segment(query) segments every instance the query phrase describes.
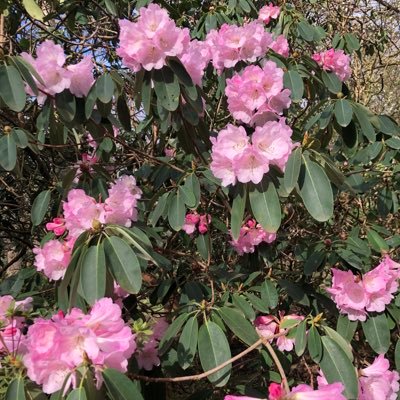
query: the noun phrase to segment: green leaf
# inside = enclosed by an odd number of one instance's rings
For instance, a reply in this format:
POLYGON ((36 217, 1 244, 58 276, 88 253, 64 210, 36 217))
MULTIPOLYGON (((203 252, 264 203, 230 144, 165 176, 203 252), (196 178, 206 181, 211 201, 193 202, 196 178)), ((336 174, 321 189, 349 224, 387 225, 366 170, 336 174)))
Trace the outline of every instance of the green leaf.
MULTIPOLYGON (((167 62, 169 66, 174 73, 177 77, 180 83, 184 85, 185 86, 190 88, 194 86, 194 84, 191 77, 181 62, 178 58, 169 58, 167 62)), ((197 91, 194 99, 194 101, 197 96, 197 91)))
POLYGON ((31 215, 31 220, 34 226, 36 226, 40 224, 43 220, 44 216, 45 216, 49 206, 51 196, 51 192, 50 190, 46 190, 39 193, 39 194, 35 199, 32 206, 31 215))
POLYGON ((375 130, 372 124, 369 119, 368 115, 361 106, 354 105, 353 109, 361 129, 361 131, 366 138, 371 142, 375 142, 376 139, 376 135, 375 130))
POLYGON ((189 318, 190 314, 186 313, 179 315, 169 326, 161 340, 159 344, 159 351, 160 355, 162 355, 168 350, 176 336, 188 318, 189 318))
POLYGON ((328 382, 328 383, 341 382, 345 385, 345 391, 344 393, 347 399, 355 400, 358 399, 358 380, 354 366, 342 348, 333 340, 326 336, 322 336, 323 356, 320 363, 320 366, 328 382))
POLYGON ((243 313, 249 320, 254 321, 255 317, 255 313, 252 307, 248 301, 242 296, 235 293, 232 296, 232 301, 235 306, 240 309, 243 313))
POLYGON ((209 257, 211 253, 210 244, 210 238, 209 234, 199 234, 196 239, 196 243, 197 249, 199 253, 204 260, 208 260, 209 257))
POLYGON ((268 179, 264 179, 257 185, 253 185, 249 193, 250 204, 253 214, 256 219, 266 231, 272 233, 277 231, 281 222, 281 208, 279 198, 274 184, 268 179))
POLYGON ((304 265, 304 271, 305 275, 312 275, 321 265, 325 259, 326 255, 325 252, 320 251, 322 252, 313 252, 309 258, 306 261, 304 265))
POLYGON ((172 71, 169 67, 165 66, 159 70, 153 70, 153 74, 154 88, 159 102, 166 110, 170 111, 174 111, 178 108, 179 104, 180 90, 179 82, 177 77, 172 71))
POLYGON ((141 96, 144 110, 147 116, 148 114, 149 116, 151 108, 152 92, 151 72, 147 71, 144 74, 141 89, 141 96))
POLYGON ((178 191, 179 191, 185 204, 190 208, 194 208, 196 205, 196 199, 192 189, 192 185, 188 183, 188 185, 185 184, 178 187, 178 191))
POLYGON ((336 102, 334 110, 335 116, 338 123, 340 126, 345 127, 350 124, 353 114, 353 110, 349 101, 345 99, 340 99, 336 101, 336 102))
POLYGON ((118 14, 118 10, 117 10, 115 2, 112 0, 105 0, 105 5, 108 12, 114 16, 117 16, 118 14))
POLYGON ((18 70, 20 74, 23 79, 30 87, 32 91, 36 96, 39 94, 36 82, 35 81, 32 76, 34 74, 37 76, 37 72, 36 75, 35 72, 32 66, 19 56, 12 56, 14 57, 9 57, 9 59, 14 65, 18 70))
POLYGON ((388 245, 382 237, 375 231, 371 229, 367 231, 367 238, 369 243, 373 249, 377 252, 387 251, 389 250, 389 246, 388 245))
POLYGON ((24 109, 26 101, 26 96, 23 81, 20 74, 17 69, 13 66, 4 65, 0 67, 0 79, 1 97, 8 107, 12 110, 18 112, 22 111, 24 109))
POLYGON ((178 361, 182 369, 186 369, 191 366, 196 353, 197 348, 198 334, 198 323, 197 316, 192 316, 186 323, 182 331, 178 345, 177 349, 178 361))
POLYGON ((400 339, 398 339, 396 344, 394 356, 396 369, 398 372, 400 369, 400 339))
POLYGON ((15 140, 17 147, 22 148, 26 148, 29 144, 27 133, 22 129, 16 128, 14 128, 11 134, 15 140))
POLYGON ((384 313, 376 314, 371 314, 370 312, 368 319, 362 323, 363 331, 368 342, 370 346, 376 353, 381 354, 385 354, 388 350, 390 346, 390 332, 386 315, 384 313))
POLYGON ((262 284, 261 287, 261 298, 268 308, 273 309, 277 307, 279 299, 278 293, 276 288, 274 284, 269 280, 265 280, 262 284))
POLYGON ((304 84, 302 78, 298 72, 294 70, 290 70, 284 73, 284 86, 289 89, 290 89, 291 93, 291 97, 293 101, 298 101, 302 99, 304 91, 304 84))
POLYGON ((70 392, 67 398, 67 400, 87 400, 86 392, 84 388, 82 387, 80 387, 75 389, 70 392))
POLYGON ((163 194, 163 195, 159 197, 157 204, 155 208, 149 217, 149 222, 152 226, 156 225, 160 217, 163 215, 167 205, 168 200, 169 192, 163 194))
POLYGON ((113 276, 119 285, 128 292, 135 294, 139 292, 142 282, 142 276, 139 261, 135 253, 129 245, 123 240, 115 236, 105 239, 105 251, 107 266, 110 270, 113 276))
POLYGON ((301 165, 301 157, 302 151, 301 147, 297 147, 291 154, 286 165, 284 174, 284 178, 283 182, 287 192, 291 193, 293 189, 296 185, 298 181, 301 165))
POLYGON ((129 132, 132 129, 131 124, 131 117, 129 108, 127 104, 126 99, 124 95, 120 95, 117 100, 117 110, 118 118, 122 125, 125 130, 129 132))
POLYGON ((197 176, 193 173, 186 177, 186 178, 184 186, 186 191, 191 191, 195 199, 195 201, 193 207, 188 207, 193 208, 197 207, 200 202, 201 196, 199 178, 198 180, 197 176))
MULTIPOLYGON (((218 366, 227 361, 231 358, 231 352, 229 344, 225 335, 221 328, 215 323, 211 321, 208 321, 200 327, 198 341, 198 348, 200 360, 204 372, 210 370, 218 366)), ((230 375, 231 363, 217 372, 208 376, 208 379, 218 387, 224 386, 228 382, 230 375)))
POLYGON ((358 321, 351 321, 345 316, 339 316, 338 320, 337 321, 337 332, 348 341, 350 342, 353 338, 355 332, 358 326, 358 321))
POLYGON ((27 12, 32 18, 36 20, 43 21, 44 15, 43 11, 42 10, 34 0, 22 0, 23 5, 27 12))
POLYGON ((264 301, 255 295, 251 293, 246 292, 245 295, 255 309, 262 312, 263 313, 268 313, 269 311, 269 309, 264 302, 264 301))
POLYGON ((231 212, 231 226, 232 236, 234 240, 237 240, 239 236, 241 227, 243 222, 244 212, 246 203, 247 195, 247 185, 242 185, 242 184, 235 187, 236 192, 234 196, 231 212))
POLYGON ((307 321, 303 320, 297 328, 295 338, 295 350, 296 354, 300 357, 304 352, 307 345, 307 336, 306 332, 307 326, 307 321))
POLYGON ((0 139, 0 165, 7 171, 12 171, 16 165, 17 157, 17 148, 15 140, 12 134, 4 134, 0 139))
POLYGON ((328 326, 323 327, 327 335, 339 345, 346 354, 350 360, 351 361, 353 361, 352 347, 351 346, 345 338, 344 338, 337 332, 333 329, 328 326))
POLYGON ((69 90, 65 89, 63 92, 55 94, 55 101, 57 110, 61 116, 65 121, 70 122, 74 119, 76 112, 76 100, 69 90))
POLYGON ((251 345, 255 343, 259 338, 255 330, 253 325, 247 320, 243 316, 240 312, 234 309, 224 306, 217 311, 221 317, 230 330, 241 340, 246 344, 251 345))
POLYGON ((351 52, 356 51, 360 49, 360 43, 358 39, 352 34, 350 33, 346 33, 344 36, 344 38, 346 42, 346 46, 350 53, 351 52))
POLYGON ((185 208, 184 200, 182 195, 179 190, 176 194, 171 194, 169 198, 168 215, 168 220, 171 227, 176 231, 181 230, 185 220, 186 206, 185 208))
POLYGON ((251 8, 249 4, 246 0, 239 0, 239 4, 241 8, 242 8, 244 12, 249 13, 251 12, 251 8))
POLYGON ((24 383, 24 378, 20 377, 15 379, 8 385, 7 391, 5 396, 5 400, 26 400, 25 390, 24 383))
POLYGON ((100 102, 104 104, 108 104, 112 99, 113 98, 115 85, 113 80, 110 74, 106 73, 105 74, 100 76, 96 82, 95 87, 95 91, 97 99, 101 101, 100 102))
POLYGON ((331 72, 322 71, 322 78, 323 82, 327 87, 330 92, 336 94, 342 91, 342 83, 338 77, 335 73, 331 72))
POLYGON ((129 378, 122 373, 116 370, 111 368, 104 369, 102 373, 107 390, 112 400, 143 400, 143 397, 138 388, 129 378))
POLYGON ((313 326, 311 326, 311 327, 308 334, 308 350, 310 354, 310 356, 314 361, 318 363, 321 359, 322 355, 322 346, 321 337, 317 329, 313 326))
POLYGON ((310 160, 307 156, 303 156, 303 164, 301 170, 299 182, 300 194, 307 209, 313 218, 321 222, 327 221, 333 215, 333 194, 331 185, 323 169, 316 163, 310 160))
POLYGON ((298 24, 297 28, 298 34, 305 40, 309 42, 313 41, 314 35, 314 30, 313 28, 307 21, 303 20, 298 24))
POLYGON ((100 243, 96 246, 90 246, 83 259, 81 271, 81 283, 85 300, 92 306, 96 300, 104 297, 106 288, 106 268, 104 248, 102 243, 100 243))

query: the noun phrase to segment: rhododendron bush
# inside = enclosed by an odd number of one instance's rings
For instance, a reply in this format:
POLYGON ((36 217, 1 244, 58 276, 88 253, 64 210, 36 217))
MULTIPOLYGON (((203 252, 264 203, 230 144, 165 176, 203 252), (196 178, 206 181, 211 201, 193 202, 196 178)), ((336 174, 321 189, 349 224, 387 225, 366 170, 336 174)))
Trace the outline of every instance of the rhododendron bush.
POLYGON ((53 2, 28 0, 21 2, 0 2, 0 191, 2 252, 0 294, 0 397, 7 400, 44 399, 116 400, 143 399, 396 400, 399 394, 400 342, 399 246, 400 126, 388 115, 376 114, 352 96, 358 84, 352 76, 352 62, 361 62, 365 43, 350 32, 337 31, 331 26, 317 26, 311 13, 308 20, 287 1, 74 1, 53 2))

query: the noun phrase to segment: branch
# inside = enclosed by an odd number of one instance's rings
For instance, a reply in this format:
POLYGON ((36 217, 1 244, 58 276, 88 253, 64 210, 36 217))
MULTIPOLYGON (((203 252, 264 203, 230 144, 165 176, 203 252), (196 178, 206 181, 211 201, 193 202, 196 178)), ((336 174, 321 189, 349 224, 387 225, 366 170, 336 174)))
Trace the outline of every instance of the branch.
POLYGON ((374 0, 378 3, 382 5, 388 9, 397 13, 400 14, 400 9, 384 0, 374 0))

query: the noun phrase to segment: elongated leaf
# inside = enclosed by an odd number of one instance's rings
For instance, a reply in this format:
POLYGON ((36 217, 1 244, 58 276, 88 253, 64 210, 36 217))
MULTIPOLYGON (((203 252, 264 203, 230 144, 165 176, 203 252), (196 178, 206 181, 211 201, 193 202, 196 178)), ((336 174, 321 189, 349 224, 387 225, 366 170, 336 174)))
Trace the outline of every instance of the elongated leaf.
POLYGON ((266 280, 262 283, 261 288, 261 298, 265 303, 268 308, 273 309, 278 305, 278 303, 279 299, 277 290, 274 284, 269 280, 266 280))
MULTIPOLYGON (((201 364, 204 371, 210 370, 220 365, 231 358, 231 353, 229 344, 225 335, 221 328, 216 323, 209 321, 201 326, 199 331, 198 344, 199 355, 201 364)), ((217 372, 208 376, 208 379, 218 387, 224 386, 228 382, 230 375, 231 363, 217 372)))
POLYGON ((188 318, 189 318, 190 314, 186 313, 179 315, 169 326, 161 340, 159 344, 159 353, 162 355, 168 350, 176 336, 188 318))
POLYGON ((86 392, 84 388, 82 387, 74 389, 70 392, 67 398, 67 400, 87 400, 86 392))
POLYGON ((104 297, 106 288, 106 267, 104 249, 103 244, 101 243, 96 246, 91 246, 86 253, 82 263, 81 276, 81 281, 84 298, 89 304, 93 305, 97 299, 104 297))
POLYGON ((301 147, 299 147, 293 151, 289 158, 285 168, 284 179, 284 185, 288 193, 291 193, 293 189, 296 185, 298 181, 301 165, 301 156, 302 152, 301 147))
POLYGON ((252 307, 248 301, 242 296, 235 293, 232 296, 232 301, 235 306, 240 309, 243 313, 249 320, 254 321, 255 317, 255 313, 252 307))
POLYGON ((311 327, 308 334, 308 350, 312 359, 316 362, 318 363, 321 359, 322 355, 322 346, 321 337, 317 329, 313 326, 311 326, 311 327))
POLYGON ((376 252, 386 251, 390 250, 388 245, 380 235, 375 231, 371 229, 367 231, 367 237, 368 241, 371 246, 376 252))
POLYGON ((169 201, 168 212, 168 219, 170 226, 176 231, 180 231, 184 223, 186 210, 184 200, 182 195, 179 191, 175 194, 170 195, 169 201))
POLYGON ((115 236, 105 239, 105 252, 107 265, 118 284, 129 293, 138 293, 141 287, 142 281, 142 276, 139 262, 137 256, 129 245, 123 240, 115 236))
POLYGON ((106 73, 106 74, 101 75, 96 82, 95 87, 95 91, 97 99, 101 101, 100 102, 104 104, 108 104, 112 99, 113 98, 115 85, 111 75, 106 73))
POLYGON ((241 227, 243 222, 244 212, 246 203, 247 195, 247 185, 238 185, 236 189, 235 197, 234 197, 232 206, 231 215, 231 226, 232 236, 234 240, 237 240, 239 236, 241 227))
POLYGON ((324 329, 327 335, 339 345, 343 350, 351 361, 353 361, 352 347, 351 346, 345 338, 344 338, 337 332, 333 329, 327 326, 324 326, 324 329))
POLYGON ((13 380, 9 385, 5 396, 5 400, 26 400, 25 390, 24 383, 24 379, 20 377, 13 380))
POLYGON ((308 211, 312 217, 321 222, 326 221, 333 215, 333 195, 331 185, 323 169, 317 164, 308 158, 303 156, 303 164, 299 182, 300 194, 308 211))
POLYGON ((295 351, 297 355, 297 356, 301 356, 304 352, 307 345, 307 336, 306 332, 307 328, 307 321, 305 320, 300 323, 300 324, 297 328, 295 338, 295 351))
POLYGON ((278 195, 274 185, 269 179, 264 179, 260 184, 253 186, 249 193, 250 204, 253 214, 256 219, 267 232, 276 232, 280 226, 281 220, 281 209, 278 195))
POLYGON ((183 199, 184 203, 190 208, 194 208, 196 204, 196 199, 191 187, 188 186, 190 185, 183 185, 178 187, 178 190, 183 199))
POLYGON ((344 395, 350 400, 354 400, 358 399, 358 380, 355 369, 349 358, 339 345, 333 340, 326 336, 322 336, 323 352, 323 356, 320 363, 320 367, 329 383, 340 382, 344 383, 345 389, 344 395))
POLYGON ((198 334, 198 323, 197 316, 192 316, 186 323, 182 331, 178 345, 177 349, 178 361, 182 369, 187 369, 192 363, 196 353, 197 348, 198 334))
POLYGON ((297 71, 293 70, 288 70, 284 75, 284 84, 291 92, 291 97, 293 101, 298 101, 302 99, 304 91, 304 84, 302 79, 300 75, 297 71))
POLYGON ((48 209, 51 196, 51 192, 50 190, 46 190, 39 193, 39 194, 35 199, 32 206, 31 215, 31 220, 34 226, 38 225, 42 222, 45 215, 48 209))
POLYGON ((368 319, 362 323, 363 331, 368 342, 371 347, 376 353, 381 354, 385 354, 389 348, 390 344, 390 332, 386 315, 382 312, 381 314, 369 315, 368 319))
POLYGON ((71 94, 69 90, 65 90, 62 92, 56 94, 55 99, 57 110, 61 116, 65 121, 70 122, 74 119, 76 111, 76 101, 75 97, 71 94))
POLYGON ((177 77, 172 71, 169 67, 165 66, 162 69, 153 71, 153 75, 154 87, 158 100, 165 109, 169 111, 174 111, 178 108, 179 104, 180 89, 179 82, 177 77))
POLYGON ((41 21, 43 21, 44 15, 42 10, 34 0, 22 0, 22 2, 26 10, 30 16, 34 19, 41 21))
POLYGON ((22 59, 22 57, 16 56, 9 58, 14 65, 18 70, 21 75, 21 76, 25 82, 29 85, 31 89, 33 94, 38 95, 38 90, 36 82, 32 75, 34 71, 32 66, 22 59))
POLYGON ((400 369, 400 339, 398 339, 396 344, 395 351, 395 356, 394 354, 396 370, 399 371, 400 369))
POLYGON ((350 342, 353 338, 355 332, 358 326, 358 321, 351 321, 345 316, 339 316, 337 323, 337 332, 342 336, 348 341, 350 342))
POLYGON ((298 34, 305 40, 310 42, 313 41, 314 35, 314 30, 313 28, 307 21, 303 20, 298 24, 297 28, 298 34))
POLYGON ((376 139, 376 135, 375 130, 372 124, 369 119, 368 114, 363 110, 365 109, 357 105, 354 105, 353 109, 363 134, 369 141, 373 143, 376 139))
POLYGON ((143 397, 138 388, 138 386, 122 373, 116 370, 111 368, 104 369, 102 373, 107 390, 112 400, 143 400, 143 397))
POLYGON ((167 192, 162 195, 158 200, 158 202, 155 208, 149 217, 149 222, 152 226, 156 225, 160 217, 163 215, 166 208, 169 194, 169 192, 167 192))
POLYGON ((13 66, 4 65, 0 67, 0 93, 1 97, 8 107, 12 110, 18 112, 22 111, 24 109, 26 101, 26 96, 23 81, 20 74, 16 68, 13 66))
POLYGON ((222 307, 217 311, 223 320, 230 330, 240 339, 247 344, 250 345, 254 344, 259 338, 252 324, 244 318, 242 314, 238 311, 234 309, 227 307, 222 307))
POLYGON ((329 91, 335 94, 341 91, 342 87, 342 83, 335 73, 331 72, 322 71, 322 79, 324 83, 327 87, 329 91))
POLYGON ((345 99, 341 99, 336 101, 335 107, 334 111, 337 122, 343 127, 346 127, 351 122, 353 114, 353 110, 349 101, 345 99))
POLYGON ((17 148, 15 140, 13 134, 4 134, 0 139, 0 165, 7 171, 12 171, 16 165, 17 157, 17 148))

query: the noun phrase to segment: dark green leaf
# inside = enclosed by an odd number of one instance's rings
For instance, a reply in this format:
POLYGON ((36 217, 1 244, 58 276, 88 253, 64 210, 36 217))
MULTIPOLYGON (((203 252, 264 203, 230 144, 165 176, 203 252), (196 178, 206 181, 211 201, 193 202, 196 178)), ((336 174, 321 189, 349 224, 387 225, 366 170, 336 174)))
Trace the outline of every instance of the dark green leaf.
POLYGON ((335 94, 336 94, 342 90, 342 83, 335 73, 331 72, 322 71, 322 79, 324 83, 327 87, 329 91, 335 94))
POLYGON ((358 326, 358 321, 351 321, 346 317, 348 316, 339 316, 337 323, 337 332, 342 336, 348 341, 351 341, 358 326))
POLYGON ((353 110, 349 101, 345 99, 340 99, 336 101, 336 102, 334 111, 336 119, 339 125, 343 126, 341 127, 346 127, 351 122, 353 114, 353 110))
POLYGON ((279 299, 278 293, 276 288, 274 284, 270 280, 266 280, 262 283, 261 288, 261 298, 265 303, 268 308, 273 309, 277 307, 279 299))
POLYGON ((298 101, 302 99, 304 91, 304 86, 302 78, 298 72, 294 70, 290 70, 284 73, 284 86, 291 90, 291 97, 293 101, 298 101))
POLYGON ((168 200, 169 192, 163 194, 163 195, 159 197, 158 202, 155 208, 149 217, 149 222, 152 226, 156 225, 160 217, 163 215, 167 205, 168 200))
POLYGON ((363 331, 368 342, 371 347, 376 353, 381 354, 385 354, 389 348, 390 344, 390 332, 386 315, 383 313, 378 314, 370 314, 366 321, 362 322, 363 331))
MULTIPOLYGON (((231 353, 229 344, 225 335, 221 328, 215 323, 211 321, 208 321, 200 327, 198 341, 198 348, 200 360, 204 372, 210 370, 220 365, 231 358, 231 353)), ((230 375, 231 363, 217 372, 208 376, 208 379, 218 387, 224 386, 228 382, 230 375)))
POLYGON ((322 355, 322 346, 321 337, 317 329, 313 326, 312 325, 308 333, 308 350, 310 354, 310 356, 314 361, 318 363, 321 359, 322 355))
POLYGON ((326 256, 324 252, 313 252, 309 258, 306 261, 304 265, 304 271, 305 275, 310 275, 316 271, 321 265, 325 259, 325 255, 326 256))
POLYGON ((140 392, 137 386, 126 376, 122 373, 116 370, 111 368, 104 369, 102 373, 107 390, 112 400, 143 400, 143 397, 140 392))
POLYGON ((64 90, 64 91, 55 95, 55 99, 57 110, 62 118, 66 121, 70 122, 74 119, 76 111, 76 101, 75 97, 71 94, 69 90, 64 90))
POLYGON ((236 189, 235 198, 234 196, 231 212, 231 226, 232 236, 234 240, 237 240, 239 236, 241 227, 243 222, 244 212, 246 203, 247 195, 247 185, 237 185, 236 189))
POLYGON ((198 323, 197 316, 192 316, 186 323, 182 331, 178 345, 177 350, 178 357, 178 361, 182 369, 187 369, 192 363, 196 353, 197 348, 198 334, 198 323))
POLYGON ((186 313, 179 315, 169 326, 161 340, 159 344, 159 351, 161 355, 165 353, 168 350, 176 336, 188 318, 189 318, 190 314, 186 313))
POLYGON ((249 320, 254 321, 255 317, 255 313, 252 307, 246 299, 241 295, 234 293, 232 296, 232 301, 235 306, 240 309, 243 313, 249 320))
POLYGON ((178 190, 178 192, 169 196, 168 216, 168 220, 171 227, 176 231, 181 230, 184 223, 186 210, 182 194, 178 190))
POLYGON ((304 352, 307 345, 307 336, 306 332, 307 328, 307 321, 305 320, 300 323, 300 324, 297 328, 295 338, 295 350, 296 354, 300 357, 304 352))
POLYGON ((5 396, 5 400, 26 400, 25 390, 24 383, 24 378, 20 377, 15 379, 8 385, 7 391, 5 396))
POLYGON ((67 400, 87 400, 86 392, 84 388, 82 387, 80 387, 75 389, 70 392, 67 398, 67 400))
POLYGON ((104 104, 108 104, 112 99, 113 98, 115 85, 113 80, 110 74, 106 73, 106 74, 101 75, 96 82, 95 87, 96 96, 98 100, 104 104))
POLYGON ((386 251, 390 250, 388 245, 380 235, 375 231, 371 229, 367 231, 367 239, 371 246, 376 252, 386 251))
POLYGON ((26 96, 23 81, 17 69, 13 66, 4 65, 0 67, 0 87, 1 89, 0 93, 1 97, 9 108, 14 111, 19 112, 23 110, 25 106, 26 100, 26 96))
POLYGON ((346 354, 351 361, 353 361, 352 347, 351 346, 345 338, 344 338, 337 332, 333 329, 327 326, 324 326, 324 329, 327 335, 339 345, 346 354))
POLYGON ((16 165, 17 157, 17 148, 15 140, 12 134, 4 134, 0 139, 0 165, 7 171, 12 171, 16 165))
POLYGON ((44 216, 45 216, 48 209, 51 196, 51 192, 50 190, 46 190, 39 193, 39 194, 35 199, 32 206, 31 215, 31 220, 34 226, 36 226, 40 224, 43 220, 44 216))
POLYGON ((368 115, 365 111, 364 108, 357 106, 359 105, 354 105, 354 112, 360 126, 361 130, 361 131, 366 138, 371 142, 375 142, 376 137, 375 130, 369 119, 368 115))
POLYGON ((301 156, 302 152, 301 147, 297 147, 292 153, 289 158, 285 168, 284 179, 284 186, 289 194, 297 184, 301 166, 301 156))
POLYGON ((179 104, 180 90, 179 82, 177 77, 172 71, 169 67, 165 66, 162 69, 153 71, 153 75, 154 87, 158 100, 165 109, 169 111, 174 111, 178 108, 179 104))
POLYGON ((305 40, 310 42, 313 41, 314 35, 314 30, 313 28, 307 21, 303 20, 298 24, 297 28, 298 34, 305 40))

